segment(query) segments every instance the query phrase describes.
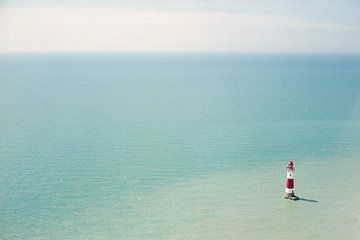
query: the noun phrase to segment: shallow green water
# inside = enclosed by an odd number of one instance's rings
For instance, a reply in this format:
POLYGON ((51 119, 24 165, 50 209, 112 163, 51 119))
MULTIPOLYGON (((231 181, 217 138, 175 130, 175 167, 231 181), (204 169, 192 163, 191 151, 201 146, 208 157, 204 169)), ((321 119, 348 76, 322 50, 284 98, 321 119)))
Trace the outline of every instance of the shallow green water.
POLYGON ((281 239, 357 239, 360 233, 360 194, 357 188, 359 184, 360 116, 360 57, 335 55, 231 55, 227 54, 170 55, 0 55, 0 238, 6 239, 281 239), (296 192, 304 200, 296 202, 283 200, 285 167, 289 159, 295 160, 296 192))

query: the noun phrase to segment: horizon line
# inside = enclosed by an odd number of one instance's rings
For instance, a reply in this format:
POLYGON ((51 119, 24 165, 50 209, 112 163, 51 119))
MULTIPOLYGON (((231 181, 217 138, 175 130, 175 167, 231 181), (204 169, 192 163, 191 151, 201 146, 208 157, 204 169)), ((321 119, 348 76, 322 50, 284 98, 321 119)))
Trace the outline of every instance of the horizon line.
POLYGON ((274 52, 270 51, 258 52, 234 51, 0 51, 0 55, 3 54, 165 54, 215 54, 230 54, 253 55, 259 55, 266 54, 273 55, 271 54, 278 55, 360 55, 360 52, 274 52))

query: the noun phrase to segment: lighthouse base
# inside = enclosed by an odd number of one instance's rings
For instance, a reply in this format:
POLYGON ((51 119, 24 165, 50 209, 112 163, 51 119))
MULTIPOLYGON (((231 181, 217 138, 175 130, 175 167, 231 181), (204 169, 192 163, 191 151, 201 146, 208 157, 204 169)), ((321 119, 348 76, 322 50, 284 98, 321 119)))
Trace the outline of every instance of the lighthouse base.
POLYGON ((299 200, 299 197, 297 196, 295 196, 294 192, 285 192, 284 197, 285 199, 296 200, 294 201, 299 200))

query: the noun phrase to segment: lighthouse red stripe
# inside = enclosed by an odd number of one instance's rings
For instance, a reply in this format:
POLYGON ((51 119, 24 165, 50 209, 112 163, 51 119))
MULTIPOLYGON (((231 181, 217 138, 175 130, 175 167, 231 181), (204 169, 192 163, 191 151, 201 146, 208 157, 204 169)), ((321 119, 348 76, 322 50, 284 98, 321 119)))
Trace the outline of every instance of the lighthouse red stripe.
POLYGON ((290 189, 294 188, 294 179, 287 179, 286 182, 286 188, 290 188, 290 189))

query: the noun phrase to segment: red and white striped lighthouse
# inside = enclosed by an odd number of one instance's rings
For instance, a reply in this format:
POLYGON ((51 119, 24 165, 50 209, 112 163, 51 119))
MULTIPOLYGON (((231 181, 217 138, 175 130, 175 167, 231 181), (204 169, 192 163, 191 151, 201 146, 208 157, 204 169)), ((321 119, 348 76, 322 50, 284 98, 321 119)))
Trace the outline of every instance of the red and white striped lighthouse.
POLYGON ((294 165, 293 161, 289 161, 287 168, 286 167, 287 173, 286 186, 285 191, 284 198, 293 200, 297 200, 300 198, 296 196, 295 197, 294 188, 294 165))

